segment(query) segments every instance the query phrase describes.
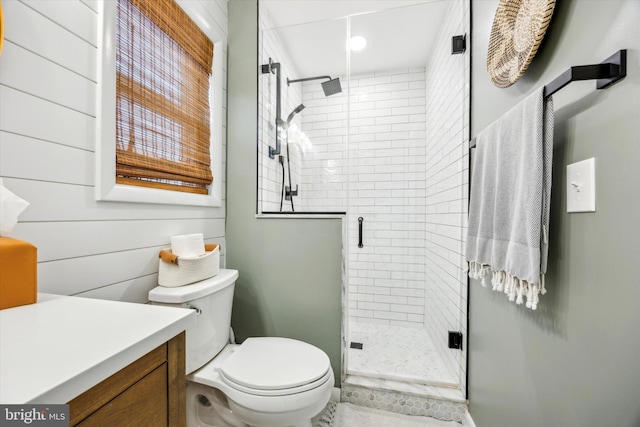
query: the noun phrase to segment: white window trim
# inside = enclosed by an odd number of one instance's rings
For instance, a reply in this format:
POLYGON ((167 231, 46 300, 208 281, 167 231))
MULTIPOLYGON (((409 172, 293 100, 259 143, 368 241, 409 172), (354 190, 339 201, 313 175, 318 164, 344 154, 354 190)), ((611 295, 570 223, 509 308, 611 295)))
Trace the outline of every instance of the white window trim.
POLYGON ((222 160, 223 128, 222 117, 223 113, 224 41, 207 23, 209 19, 200 7, 199 2, 187 1, 179 1, 180 6, 213 42, 215 51, 212 68, 212 88, 209 100, 212 112, 211 142, 210 147, 212 171, 214 178, 213 183, 209 186, 210 194, 206 195, 188 193, 117 184, 115 180, 116 104, 116 59, 115 44, 116 22, 116 1, 101 1, 100 38, 98 49, 98 86, 96 128, 96 199, 102 201, 130 202, 219 207, 222 205, 222 160))

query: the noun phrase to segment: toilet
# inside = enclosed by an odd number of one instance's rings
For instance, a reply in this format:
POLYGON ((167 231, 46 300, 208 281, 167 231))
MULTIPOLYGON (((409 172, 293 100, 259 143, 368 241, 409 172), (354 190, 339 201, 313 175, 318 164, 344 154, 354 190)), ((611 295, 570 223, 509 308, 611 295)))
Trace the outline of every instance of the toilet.
POLYGON ((232 426, 237 427, 253 426, 266 427, 311 426, 311 418, 320 413, 329 401, 334 383, 334 377, 328 356, 321 350, 310 344, 289 338, 263 337, 248 338, 240 345, 230 343, 231 331, 230 327, 233 295, 238 272, 230 269, 221 269, 216 276, 196 283, 179 287, 156 287, 149 292, 149 299, 153 304, 195 309, 196 313, 195 321, 186 329, 187 427, 213 426, 222 427, 232 426))

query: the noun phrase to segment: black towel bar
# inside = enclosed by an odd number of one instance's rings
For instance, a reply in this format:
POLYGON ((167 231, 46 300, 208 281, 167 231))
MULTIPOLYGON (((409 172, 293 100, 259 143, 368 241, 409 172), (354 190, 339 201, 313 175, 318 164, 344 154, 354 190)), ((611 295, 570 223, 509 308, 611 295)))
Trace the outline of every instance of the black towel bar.
POLYGON ((603 89, 608 87, 626 76, 627 55, 627 50, 620 50, 610 57, 606 59, 601 63, 596 65, 576 66, 571 67, 550 83, 544 87, 544 94, 545 98, 552 95, 573 81, 588 80, 592 80, 597 79, 596 86, 597 89, 603 89))
MULTIPOLYGON (((546 98, 552 95, 573 81, 590 80, 597 80, 596 85, 596 89, 604 89, 622 79, 626 76, 627 56, 627 50, 623 49, 606 59, 601 64, 580 66, 572 66, 551 82, 544 86, 544 97, 546 98)), ((470 148, 475 148, 475 137, 470 143, 470 148)))

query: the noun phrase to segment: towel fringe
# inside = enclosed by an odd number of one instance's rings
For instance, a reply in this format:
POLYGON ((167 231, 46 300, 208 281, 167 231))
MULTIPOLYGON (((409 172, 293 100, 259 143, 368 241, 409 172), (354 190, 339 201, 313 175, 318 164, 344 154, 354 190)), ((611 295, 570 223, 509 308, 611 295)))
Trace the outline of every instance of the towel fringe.
POLYGON ((486 278, 489 271, 489 266, 483 265, 479 263, 473 262, 469 262, 469 277, 474 279, 481 280, 481 284, 483 287, 487 287, 486 278))
POLYGON ((539 302, 539 294, 546 294, 545 283, 545 274, 540 274, 540 284, 533 284, 523 279, 518 278, 502 270, 491 270, 489 266, 473 261, 469 262, 469 272, 468 274, 470 278, 480 280, 483 287, 487 287, 487 277, 490 272, 492 275, 491 282, 492 286, 492 290, 505 293, 510 301, 514 302, 519 305, 523 304, 532 310, 536 310, 539 302))

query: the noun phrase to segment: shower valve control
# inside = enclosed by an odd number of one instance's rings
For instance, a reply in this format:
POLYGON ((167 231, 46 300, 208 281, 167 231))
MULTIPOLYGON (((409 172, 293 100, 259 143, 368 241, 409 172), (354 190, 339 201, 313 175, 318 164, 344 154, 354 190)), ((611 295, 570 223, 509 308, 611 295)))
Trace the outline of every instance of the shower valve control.
POLYGON ((298 184, 296 184, 295 190, 291 189, 291 187, 287 186, 285 186, 285 200, 291 200, 292 197, 297 196, 298 196, 298 184))

